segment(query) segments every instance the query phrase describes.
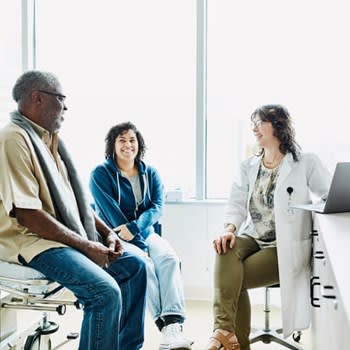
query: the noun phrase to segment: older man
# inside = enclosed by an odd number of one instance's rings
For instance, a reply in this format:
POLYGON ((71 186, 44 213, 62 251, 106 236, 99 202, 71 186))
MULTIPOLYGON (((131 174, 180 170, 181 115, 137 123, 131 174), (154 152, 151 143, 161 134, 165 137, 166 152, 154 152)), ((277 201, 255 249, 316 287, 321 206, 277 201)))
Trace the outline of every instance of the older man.
POLYGON ((91 211, 73 164, 64 145, 57 135, 64 118, 64 113, 67 109, 61 85, 56 77, 52 73, 37 71, 29 71, 19 77, 13 89, 13 97, 19 109, 11 114, 11 122, 0 131, 0 257, 4 260, 29 266, 41 272, 49 278, 58 282, 72 291, 84 308, 84 316, 82 325, 79 349, 84 350, 92 349, 125 350, 141 349, 143 340, 146 275, 144 263, 137 257, 122 251, 122 247, 114 232, 91 211))

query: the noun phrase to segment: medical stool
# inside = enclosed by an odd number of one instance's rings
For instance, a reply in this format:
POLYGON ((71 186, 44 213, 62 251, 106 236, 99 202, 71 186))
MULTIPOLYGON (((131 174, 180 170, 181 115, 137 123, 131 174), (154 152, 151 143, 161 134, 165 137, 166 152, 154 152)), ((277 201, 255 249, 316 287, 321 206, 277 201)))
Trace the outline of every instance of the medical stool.
POLYGON ((22 349, 25 350, 52 350, 57 349, 69 341, 75 339, 79 336, 78 333, 70 333, 65 341, 53 349, 51 344, 50 335, 56 332, 59 327, 56 323, 48 320, 47 311, 56 312, 60 315, 64 315, 66 310, 66 305, 73 305, 80 309, 80 304, 76 301, 70 300, 58 299, 59 295, 64 291, 64 288, 55 282, 49 280, 43 275, 34 269, 20 265, 6 262, 0 260, 0 291, 1 295, 0 304, 0 350, 22 349), (18 330, 16 310, 20 309, 45 311, 40 320, 35 321, 26 330, 18 330))
MULTIPOLYGON (((283 330, 281 329, 270 329, 270 311, 271 313, 270 304, 270 288, 275 288, 279 287, 279 284, 271 286, 265 287, 265 303, 264 307, 265 319, 265 324, 263 329, 253 329, 253 330, 250 336, 250 345, 256 342, 261 341, 266 344, 273 342, 277 343, 289 349, 296 350, 304 350, 299 345, 295 343, 293 344, 283 338, 282 334, 283 330)), ((293 339, 297 342, 299 342, 301 337, 301 332, 295 332, 293 335, 293 339)))

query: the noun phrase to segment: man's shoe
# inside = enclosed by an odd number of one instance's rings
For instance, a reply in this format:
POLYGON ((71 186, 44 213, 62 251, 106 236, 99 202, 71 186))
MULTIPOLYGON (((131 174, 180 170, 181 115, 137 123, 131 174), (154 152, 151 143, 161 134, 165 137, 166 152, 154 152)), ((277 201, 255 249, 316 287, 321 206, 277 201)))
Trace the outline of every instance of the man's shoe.
POLYGON ((158 350, 191 350, 191 346, 193 343, 193 341, 183 337, 182 330, 182 325, 178 323, 174 323, 163 327, 162 332, 161 330, 162 336, 162 340, 158 350))

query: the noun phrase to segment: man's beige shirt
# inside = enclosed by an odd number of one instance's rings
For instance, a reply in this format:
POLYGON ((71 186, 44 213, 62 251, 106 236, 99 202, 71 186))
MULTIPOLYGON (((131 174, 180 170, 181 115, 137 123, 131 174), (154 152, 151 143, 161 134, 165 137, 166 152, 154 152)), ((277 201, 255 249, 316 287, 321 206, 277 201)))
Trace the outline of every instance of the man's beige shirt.
MULTIPOLYGON (((26 209, 41 209, 55 217, 55 212, 53 203, 45 177, 40 165, 31 141, 26 132, 20 127, 11 122, 0 131, 0 259, 6 261, 18 263, 18 255, 20 254, 28 262, 38 254, 48 249, 58 247, 64 247, 65 245, 57 242, 44 239, 19 224, 15 217, 11 216, 11 212, 14 207, 26 209)), ((30 121, 35 130, 48 148, 73 197, 74 195, 69 183, 65 167, 57 152, 57 135, 50 135, 48 131, 30 121)))

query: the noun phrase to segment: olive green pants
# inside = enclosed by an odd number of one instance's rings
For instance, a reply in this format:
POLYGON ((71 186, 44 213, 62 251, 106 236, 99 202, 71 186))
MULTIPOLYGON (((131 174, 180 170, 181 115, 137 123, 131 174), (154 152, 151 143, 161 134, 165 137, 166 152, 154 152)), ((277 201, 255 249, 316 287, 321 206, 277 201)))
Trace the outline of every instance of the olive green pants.
POLYGON ((279 282, 278 270, 277 253, 276 248, 267 248, 261 249, 253 238, 246 236, 238 236, 236 240, 234 247, 225 254, 216 254, 214 278, 214 303, 213 307, 214 315, 214 329, 223 329, 231 332, 235 332, 241 346, 241 350, 250 350, 249 341, 251 315, 251 309, 249 297, 247 289, 250 289, 275 284, 279 282))

